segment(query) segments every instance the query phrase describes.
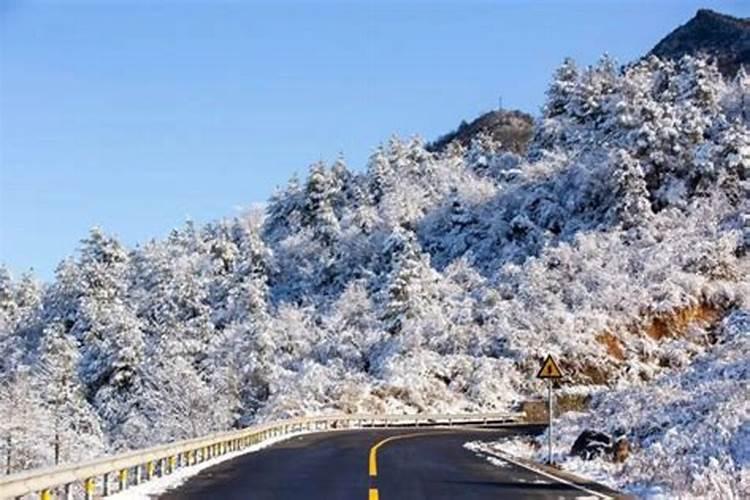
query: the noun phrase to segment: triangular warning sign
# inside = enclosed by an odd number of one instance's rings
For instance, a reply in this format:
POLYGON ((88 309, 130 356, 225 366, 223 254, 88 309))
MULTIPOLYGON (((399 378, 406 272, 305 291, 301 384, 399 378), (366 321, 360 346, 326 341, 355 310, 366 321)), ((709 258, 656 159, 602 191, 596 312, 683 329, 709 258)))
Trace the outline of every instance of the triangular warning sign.
POLYGON ((544 361, 542 366, 540 370, 537 375, 537 378, 544 379, 557 379, 563 377, 562 373, 560 369, 554 360, 551 355, 548 355, 544 361))

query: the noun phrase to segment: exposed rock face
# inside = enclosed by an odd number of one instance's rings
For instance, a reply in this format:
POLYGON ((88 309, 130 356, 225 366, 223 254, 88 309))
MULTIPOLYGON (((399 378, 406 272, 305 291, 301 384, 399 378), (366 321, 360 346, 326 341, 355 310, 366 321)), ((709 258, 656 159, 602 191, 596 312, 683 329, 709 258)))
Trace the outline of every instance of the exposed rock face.
POLYGON ((663 58, 678 59, 686 54, 694 55, 700 53, 704 53, 715 57, 720 71, 726 76, 732 76, 736 74, 740 67, 744 65, 746 70, 750 67, 750 19, 742 19, 722 14, 702 8, 688 23, 679 27, 658 43, 649 54, 663 58))
POLYGON ((585 460, 590 460, 597 457, 611 452, 613 445, 613 441, 612 437, 604 433, 587 429, 581 433, 574 443, 571 449, 571 454, 582 458, 585 460))
POLYGON ((615 463, 622 463, 630 456, 630 442, 626 437, 622 436, 618 437, 619 431, 614 437, 602 432, 586 429, 579 436, 574 443, 571 449, 571 455, 577 456, 585 460, 590 460, 602 456, 606 456, 615 463))
POLYGON ((484 114, 469 123, 463 122, 459 125, 458 129, 443 136, 428 146, 429 151, 442 151, 449 143, 458 142, 464 146, 469 146, 472 139, 481 133, 489 135, 496 141, 500 141, 504 149, 519 154, 524 154, 533 132, 533 119, 530 115, 517 110, 495 110, 484 114))

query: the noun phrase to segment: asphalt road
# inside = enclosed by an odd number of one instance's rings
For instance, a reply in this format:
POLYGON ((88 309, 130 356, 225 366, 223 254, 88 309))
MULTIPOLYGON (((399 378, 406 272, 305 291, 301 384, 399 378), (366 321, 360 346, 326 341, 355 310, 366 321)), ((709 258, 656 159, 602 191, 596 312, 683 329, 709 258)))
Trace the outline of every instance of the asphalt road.
POLYGON ((506 428, 493 430, 447 429, 419 429, 342 431, 299 436, 254 453, 249 453, 206 469, 179 487, 159 496, 161 500, 247 499, 254 500, 421 500, 465 499, 469 500, 526 499, 592 498, 591 494, 507 462, 500 467, 465 449, 462 444, 472 440, 490 440, 516 432, 530 431, 506 428))

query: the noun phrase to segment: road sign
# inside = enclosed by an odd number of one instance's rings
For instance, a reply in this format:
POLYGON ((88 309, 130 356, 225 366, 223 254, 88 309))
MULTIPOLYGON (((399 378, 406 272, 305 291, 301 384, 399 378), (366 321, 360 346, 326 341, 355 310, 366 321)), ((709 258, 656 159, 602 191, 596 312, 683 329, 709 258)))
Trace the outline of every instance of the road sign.
POLYGON ((537 378, 547 380, 548 386, 548 459, 548 464, 552 464, 553 419, 553 380, 560 379, 564 376, 557 364, 550 354, 547 356, 543 363, 541 368, 537 374, 537 378))
POLYGON ((551 355, 548 355, 545 360, 540 370, 537 375, 537 378, 544 379, 558 379, 563 377, 562 373, 556 362, 554 360, 551 355))

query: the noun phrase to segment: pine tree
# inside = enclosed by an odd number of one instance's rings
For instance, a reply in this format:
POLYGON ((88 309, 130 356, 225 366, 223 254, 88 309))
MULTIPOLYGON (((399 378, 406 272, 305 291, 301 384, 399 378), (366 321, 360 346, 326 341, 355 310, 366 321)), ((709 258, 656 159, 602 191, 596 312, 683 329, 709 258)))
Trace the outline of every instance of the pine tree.
POLYGON ((17 307, 15 300, 14 284, 10 273, 5 266, 0 265, 0 324, 9 330, 14 322, 17 307))
MULTIPOLYGON (((577 79, 572 91, 567 88, 568 82, 564 80, 552 84, 561 86, 556 91, 556 98, 560 104, 565 99, 569 100, 563 107, 580 122, 599 119, 605 111, 604 107, 608 98, 615 92, 617 83, 616 62, 612 58, 605 54, 596 65, 585 70, 581 76, 577 79)), ((560 78, 569 78, 573 76, 571 67, 565 65, 560 70, 560 78)), ((557 104, 558 108, 564 105, 557 104)))
POLYGON ((432 274, 427 255, 421 253, 419 244, 414 233, 407 231, 400 230, 393 233, 385 243, 384 256, 387 260, 390 271, 383 289, 385 298, 382 319, 387 331, 393 334, 400 332, 406 321, 420 316, 424 310, 423 303, 429 299, 429 284, 432 274))
POLYGON ((570 58, 566 58, 561 65, 555 72, 552 78, 552 82, 547 92, 547 101, 544 108, 544 116, 551 118, 566 113, 570 102, 574 95, 579 76, 579 71, 574 61, 570 58))
POLYGON ((141 373, 144 347, 142 325, 135 312, 129 290, 130 257, 126 249, 115 239, 94 228, 82 244, 79 261, 59 267, 57 290, 61 295, 48 303, 47 316, 59 322, 66 334, 71 334, 81 346, 78 368, 87 397, 103 420, 103 427, 122 447, 140 431, 129 431, 130 419, 138 420, 138 395, 141 390, 141 373))
POLYGON ((0 454, 3 458, 3 472, 8 473, 18 472, 50 464, 53 458, 51 443, 53 442, 48 423, 53 420, 52 414, 40 403, 41 397, 28 366, 18 366, 10 377, 5 379, 0 386, 0 454))
POLYGON ((314 236, 325 247, 331 247, 338 238, 340 231, 339 221, 334 209, 334 203, 339 191, 332 175, 321 162, 311 167, 306 186, 306 194, 305 217, 306 224, 312 227, 314 236))
POLYGON ((367 168, 367 176, 369 180, 369 192, 375 205, 379 204, 382 200, 384 196, 392 187, 392 168, 389 162, 384 149, 380 145, 370 157, 367 168))
POLYGON ((59 323, 53 323, 45 328, 39 350, 39 356, 35 370, 39 373, 42 401, 54 419, 46 424, 50 427, 49 432, 53 438, 51 445, 54 451, 53 464, 80 460, 93 457, 104 451, 104 440, 96 413, 85 397, 84 389, 80 384, 77 374, 77 368, 80 358, 77 345, 74 339, 65 333, 63 325, 59 323))
POLYGON ((624 229, 629 229, 640 225, 651 217, 652 213, 644 172, 637 160, 623 150, 619 150, 615 154, 612 161, 616 186, 617 208, 617 215, 624 229))
POLYGON ((9 272, 4 266, 0 266, 0 381, 10 374, 20 353, 17 347, 17 339, 15 335, 16 319, 16 308, 14 284, 9 272))

